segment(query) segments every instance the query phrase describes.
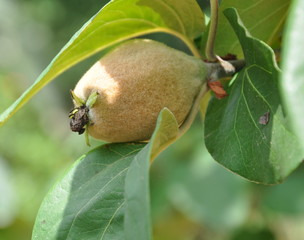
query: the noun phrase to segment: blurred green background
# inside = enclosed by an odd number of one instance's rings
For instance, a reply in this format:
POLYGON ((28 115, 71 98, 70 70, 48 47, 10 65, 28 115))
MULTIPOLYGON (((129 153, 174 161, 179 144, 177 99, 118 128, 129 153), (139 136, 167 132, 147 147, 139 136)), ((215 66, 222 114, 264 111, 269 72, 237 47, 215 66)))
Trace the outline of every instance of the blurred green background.
MULTIPOLYGON (((303 188, 304 178, 302 166, 287 179, 283 184, 275 186, 263 186, 251 183, 225 169, 211 159, 203 144, 203 128, 199 117, 189 132, 160 156, 151 167, 151 193, 155 240, 249 240, 253 239, 266 240, 302 240, 304 236, 304 193, 303 188)), ((35 218, 41 202, 48 190, 63 174, 74 161, 89 149, 86 145, 83 137, 69 131, 68 113, 72 107, 69 91, 94 60, 92 58, 65 73, 45 88, 7 123, 0 130, 0 240, 30 239, 35 218)), ((106 1, 88 0, 0 0, 0 112, 4 111, 36 78, 60 49, 81 26, 104 5, 106 1)), ((93 147, 101 143, 94 141, 93 147)))

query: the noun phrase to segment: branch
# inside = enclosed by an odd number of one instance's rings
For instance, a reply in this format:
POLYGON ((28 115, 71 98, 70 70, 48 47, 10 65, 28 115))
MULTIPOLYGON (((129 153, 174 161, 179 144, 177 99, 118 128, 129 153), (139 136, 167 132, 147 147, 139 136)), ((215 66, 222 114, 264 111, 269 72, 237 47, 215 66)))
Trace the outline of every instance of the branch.
POLYGON ((211 15, 209 32, 206 47, 205 52, 206 58, 210 61, 216 61, 217 59, 217 58, 214 52, 214 46, 217 29, 218 21, 218 0, 210 0, 211 10, 211 15))
POLYGON ((222 78, 229 77, 240 71, 245 65, 245 60, 241 59, 239 60, 235 60, 225 61, 221 59, 218 56, 219 62, 217 63, 206 63, 207 67, 208 65, 209 72, 209 76, 208 80, 211 82, 216 81, 222 78))

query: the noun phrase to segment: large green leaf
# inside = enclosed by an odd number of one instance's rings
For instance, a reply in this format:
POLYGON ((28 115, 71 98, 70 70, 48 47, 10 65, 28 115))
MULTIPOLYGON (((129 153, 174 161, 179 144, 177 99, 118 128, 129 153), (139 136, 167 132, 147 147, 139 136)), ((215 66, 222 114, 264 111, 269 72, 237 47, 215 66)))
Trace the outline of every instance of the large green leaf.
MULTIPOLYGON (((253 36, 269 44, 271 44, 279 38, 282 27, 287 15, 290 2, 290 0, 269 0, 265 1, 261 0, 260 1, 254 0, 223 0, 220 6, 219 25, 215 45, 215 53, 222 56, 228 53, 236 54, 239 58, 243 55, 241 46, 231 26, 223 14, 223 10, 232 7, 236 8, 242 20, 247 28, 253 36)), ((204 37, 203 44, 207 41, 204 37)))
POLYGON ((168 27, 184 35, 190 37, 188 38, 193 39, 200 35, 204 27, 204 17, 196 1, 190 0, 177 1, 175 0, 157 0, 153 1, 149 0, 139 0, 138 3, 139 5, 148 6, 160 15, 163 20, 164 20, 168 27))
POLYGON ((204 26, 203 15, 195 0, 174 1, 170 0, 160 0, 151 2, 146 0, 113 0, 103 8, 79 30, 63 48, 46 69, 42 73, 30 88, 25 91, 20 98, 13 103, 7 110, 0 115, 0 127, 6 121, 30 99, 48 83, 60 74, 77 63, 108 47, 127 39, 145 34, 156 32, 165 32, 176 36, 183 40, 194 54, 199 55, 191 40, 202 31, 204 26))
POLYGON ((147 240, 151 239, 150 216, 150 199, 149 176, 148 169, 149 171, 149 163, 165 148, 174 141, 176 140, 178 133, 178 125, 173 114, 166 109, 161 112, 156 129, 149 143, 134 159, 127 174, 125 190, 126 195, 125 226, 125 240, 143 239, 147 240))
POLYGON ((278 83, 279 71, 274 59, 274 54, 272 49, 258 39, 250 37, 246 29, 239 19, 235 9, 227 9, 225 13, 235 31, 243 48, 246 61, 246 66, 235 78, 233 83, 228 90, 229 96, 221 100, 213 98, 210 102, 206 115, 205 132, 206 146, 214 159, 232 171, 252 181, 268 184, 273 184, 281 181, 293 170, 298 166, 301 161, 301 156, 296 137, 289 130, 286 117, 283 110, 278 87, 278 83))
POLYGON ((141 143, 109 144, 98 147, 82 157, 74 165, 67 173, 65 177, 51 190, 44 200, 37 217, 32 239, 59 240, 106 239, 150 239, 151 235, 149 195, 149 163, 162 149, 176 139, 178 131, 178 125, 172 113, 165 108, 159 116, 157 126, 152 138, 148 144, 141 143))
POLYGON ((282 69, 283 69, 281 81, 281 90, 286 106, 286 111, 290 114, 290 118, 294 132, 299 138, 302 145, 303 155, 304 153, 304 123, 303 125, 304 113, 303 107, 304 99, 304 58, 302 53, 304 49, 303 45, 304 39, 303 31, 304 19, 304 1, 299 0, 295 0, 291 9, 285 33, 282 57, 282 69))
POLYGON ((46 197, 39 211, 34 228, 32 239, 55 239, 59 240, 68 239, 98 239, 114 239, 122 239, 123 233, 123 213, 125 201, 124 196, 124 187, 125 177, 129 167, 134 158, 146 144, 111 144, 99 147, 91 151, 79 159, 64 177, 46 197))

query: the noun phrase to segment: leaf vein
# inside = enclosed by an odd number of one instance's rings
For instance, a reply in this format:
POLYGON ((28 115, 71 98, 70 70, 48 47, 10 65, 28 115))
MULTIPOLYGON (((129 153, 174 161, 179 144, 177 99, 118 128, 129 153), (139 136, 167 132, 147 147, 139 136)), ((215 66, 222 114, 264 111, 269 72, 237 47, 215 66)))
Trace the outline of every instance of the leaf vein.
POLYGON ((250 10, 258 5, 263 2, 265 1, 263 0, 259 0, 261 1, 258 1, 250 6, 244 9, 241 9, 239 12, 243 14, 244 13, 250 10))
POLYGON ((262 66, 255 63, 253 64, 249 65, 251 66, 246 67, 246 71, 248 72, 248 70, 255 67, 260 69, 266 72, 271 75, 273 74, 272 71, 271 71, 267 69, 262 67, 262 66))
MULTIPOLYGON (((131 22, 135 20, 141 22, 143 22, 156 28, 159 27, 159 26, 149 21, 143 19, 135 18, 126 18, 124 19, 118 19, 113 21, 107 22, 104 24, 98 27, 94 28, 94 30, 85 33, 81 32, 86 36, 84 36, 76 43, 70 48, 66 48, 64 52, 61 53, 60 59, 58 59, 57 64, 60 65, 60 62, 60 60, 64 58, 67 54, 75 48, 79 46, 78 45, 87 40, 90 36, 96 32, 100 31, 103 27, 107 26, 114 23, 128 22, 129 21, 131 22)), ((93 24, 88 27, 91 28, 97 23, 94 22, 93 24)), ((64 62, 63 60, 63 63, 61 63, 62 65, 64 62)), ((76 56, 77 58, 77 55, 76 56)))
POLYGON ((125 161, 125 157, 126 158, 129 156, 127 155, 123 157, 122 156, 119 160, 118 158, 115 162, 109 164, 105 164, 106 168, 104 168, 100 171, 94 175, 93 175, 86 181, 80 185, 75 193, 80 191, 81 187, 82 188, 92 180, 90 179, 92 179, 97 176, 103 173, 105 170, 113 165, 114 165, 121 161, 125 161))
MULTIPOLYGON (((247 172, 247 167, 245 163, 244 153, 243 153, 240 140, 239 137, 236 127, 237 120, 238 116, 238 111, 241 99, 240 97, 238 100, 238 102, 236 108, 236 112, 234 122, 233 130, 235 134, 237 141, 241 154, 242 158, 242 162, 244 166, 247 172)), ((244 77, 243 78, 244 80, 244 77)))
POLYGON ((280 6, 282 7, 278 8, 274 11, 267 15, 265 18, 261 19, 259 20, 261 21, 257 21, 256 24, 249 28, 250 32, 251 31, 256 28, 263 22, 264 22, 268 19, 270 18, 278 12, 284 8, 289 4, 287 0, 286 3, 287 4, 280 6))
POLYGON ((246 68, 246 73, 245 73, 248 79, 248 81, 250 85, 253 89, 258 95, 265 103, 273 113, 273 110, 271 106, 265 98, 254 85, 248 72, 246 68))
POLYGON ((164 6, 166 6, 169 11, 173 13, 174 16, 175 14, 177 21, 178 21, 181 28, 183 34, 186 34, 186 30, 182 20, 181 18, 175 10, 175 9, 172 8, 168 3, 158 0, 158 2, 162 4, 164 6))
POLYGON ((107 225, 102 233, 100 240, 102 240, 106 232, 114 218, 117 213, 122 207, 125 203, 125 199, 118 207, 114 213, 113 214, 113 215, 109 221, 107 225))
POLYGON ((72 228, 73 228, 73 224, 74 225, 77 218, 84 208, 89 205, 92 201, 92 200, 96 198, 96 196, 100 194, 109 184, 124 172, 130 167, 127 167, 125 168, 118 173, 103 186, 89 201, 81 207, 81 208, 74 217, 68 232, 67 234, 67 238, 68 237, 70 233, 72 228))

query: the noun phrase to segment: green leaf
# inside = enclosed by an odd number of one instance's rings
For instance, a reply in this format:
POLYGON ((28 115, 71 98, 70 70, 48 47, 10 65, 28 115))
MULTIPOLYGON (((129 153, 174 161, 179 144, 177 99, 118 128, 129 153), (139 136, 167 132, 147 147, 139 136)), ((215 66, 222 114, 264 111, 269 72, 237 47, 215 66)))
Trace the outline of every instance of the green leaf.
POLYGON ((123 233, 123 211, 125 202, 124 195, 124 183, 128 168, 134 158, 146 144, 109 144, 97 148, 91 151, 79 159, 64 177, 46 197, 39 211, 34 228, 32 239, 52 239, 56 240, 71 239, 115 239, 113 235, 118 239, 122 239, 123 233))
MULTIPOLYGON (((220 6, 219 24, 215 45, 215 53, 221 56, 231 53, 236 54, 240 58, 243 56, 242 49, 236 36, 231 26, 225 17, 223 13, 225 9, 233 7, 236 8, 244 24, 252 35, 253 36, 265 42, 270 45, 279 39, 279 37, 288 12, 288 8, 291 0, 269 0, 265 1, 249 0, 223 0, 220 6)), ((206 36, 204 36, 202 44, 205 44, 206 36)))
POLYGON ((157 0, 153 1, 149 0, 140 0, 139 5, 149 6, 153 10, 161 15, 161 17, 166 23, 168 27, 187 36, 191 39, 198 37, 202 32, 204 28, 204 17, 196 1, 190 0, 177 1, 175 0, 157 0))
POLYGON ((178 124, 173 114, 167 109, 163 109, 159 116, 157 126, 149 143, 136 157, 129 168, 126 180, 125 192, 126 194, 125 231, 125 240, 143 239, 147 240, 151 239, 150 208, 150 199, 149 176, 149 163, 165 148, 178 138, 178 124))
POLYGON ((101 146, 91 151, 79 159, 67 173, 65 177, 48 193, 39 211, 34 228, 32 239, 59 240, 106 239, 149 239, 151 234, 149 202, 149 164, 153 157, 167 145, 176 139, 178 131, 178 125, 172 113, 165 108, 160 114, 156 129, 151 140, 148 144, 140 143, 131 143, 109 144, 101 146), (131 230, 136 226, 139 228, 135 231, 131 230))
POLYGON ((299 137, 304 155, 304 126, 303 122, 304 116, 303 106, 304 100, 304 58, 302 53, 304 49, 303 45, 304 39, 303 31, 304 17, 303 13, 304 9, 304 1, 296 0, 293 3, 290 13, 284 36, 285 36, 284 40, 282 58, 282 67, 283 71, 281 77, 281 90, 286 108, 287 113, 288 112, 294 133, 299 137))
POLYGON ((210 102, 207 112, 205 126, 205 134, 206 146, 214 159, 232 171, 252 181, 268 184, 280 183, 285 177, 299 165, 302 160, 296 137, 289 130, 286 117, 283 110, 278 87, 278 81, 279 71, 274 59, 274 54, 271 48, 264 43, 257 39, 250 37, 246 29, 242 24, 235 9, 227 9, 225 13, 241 43, 244 52, 246 63, 246 67, 234 78, 233 83, 228 90, 229 96, 221 100, 213 98, 210 102))
POLYGON ((84 25, 69 41, 41 74, 31 87, 30 87, 4 112, 0 116, 0 127, 5 122, 49 82, 66 70, 79 62, 108 47, 130 38, 150 33, 159 32, 165 32, 174 35, 184 41, 190 49, 195 55, 199 55, 191 40, 200 32, 202 31, 204 26, 203 15, 198 6, 195 0, 178 1, 166 0, 151 1, 141 0, 113 0, 103 8, 84 25))

